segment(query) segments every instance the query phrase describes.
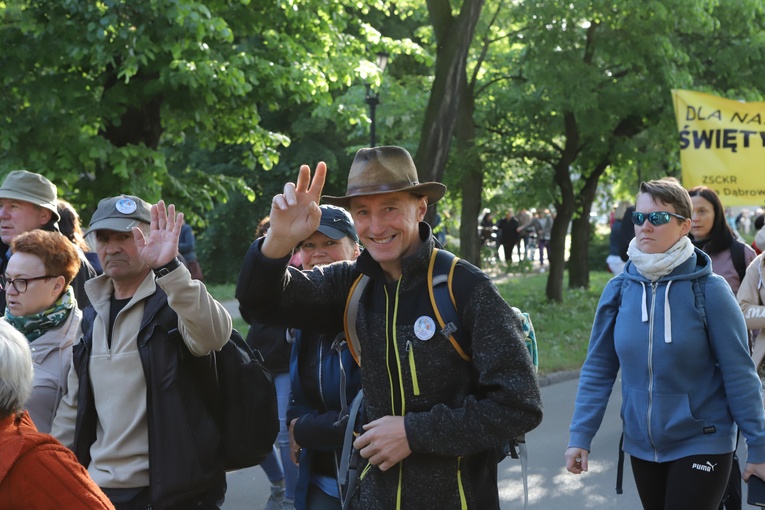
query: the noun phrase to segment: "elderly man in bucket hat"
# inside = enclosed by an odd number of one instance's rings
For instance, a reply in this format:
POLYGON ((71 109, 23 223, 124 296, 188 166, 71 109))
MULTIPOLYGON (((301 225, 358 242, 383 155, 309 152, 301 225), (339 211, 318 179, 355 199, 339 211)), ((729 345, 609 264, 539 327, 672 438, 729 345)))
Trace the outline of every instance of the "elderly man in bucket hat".
POLYGON ((354 444, 371 466, 362 476, 350 503, 353 508, 372 509, 456 508, 499 509, 496 447, 511 437, 534 429, 542 419, 541 401, 534 369, 523 339, 520 323, 487 275, 463 260, 457 261, 452 287, 464 329, 471 339, 473 358, 464 359, 437 328, 427 280, 428 266, 435 247, 430 228, 423 220, 428 206, 442 198, 447 188, 438 182, 420 183, 410 154, 401 147, 377 147, 358 151, 351 167, 345 195, 321 197, 327 166, 320 161, 312 180, 309 166, 302 165, 296 184, 286 183, 283 193, 272 198, 271 229, 266 237, 255 241, 245 257, 237 287, 237 297, 259 320, 330 333, 343 327, 344 311, 351 287, 361 273, 370 277, 359 302, 355 326, 363 353, 362 378, 368 422, 354 444), (349 209, 364 251, 355 262, 341 262, 303 272, 286 266, 293 247, 317 228, 321 216, 318 202, 323 201, 349 209))
POLYGON ((136 196, 124 195, 101 200, 87 230, 94 233, 103 273, 85 285, 93 305, 83 312, 81 341, 74 346, 67 390, 54 419, 52 434, 72 450, 118 510, 146 508, 173 510, 221 508, 226 487, 223 455, 215 422, 209 408, 209 391, 196 375, 197 358, 209 357, 212 351, 220 350, 230 337, 232 326, 230 315, 184 267, 176 256, 183 215, 161 201, 153 206, 136 196))
MULTIPOLYGON (((37 229, 49 231, 58 231, 57 223, 60 219, 56 204, 57 196, 57 188, 51 181, 39 174, 21 170, 9 172, 0 188, 0 238, 5 247, 0 256, 0 271, 4 272, 10 255, 9 248, 12 240, 20 234, 37 229)), ((97 274, 85 256, 81 249, 77 248, 80 261, 80 269, 72 283, 78 307, 83 310, 90 303, 83 287, 85 282, 97 274)), ((5 311, 6 301, 5 290, 0 293, 0 305, 5 311)))

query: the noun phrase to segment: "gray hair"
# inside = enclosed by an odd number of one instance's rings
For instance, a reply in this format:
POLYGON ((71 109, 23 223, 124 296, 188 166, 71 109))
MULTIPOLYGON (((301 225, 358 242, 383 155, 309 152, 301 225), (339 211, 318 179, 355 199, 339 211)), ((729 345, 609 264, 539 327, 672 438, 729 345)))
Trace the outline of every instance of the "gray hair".
POLYGON ((23 410, 25 402, 31 394, 33 382, 33 367, 30 348, 27 339, 17 330, 4 320, 0 320, 0 419, 19 413, 23 410))

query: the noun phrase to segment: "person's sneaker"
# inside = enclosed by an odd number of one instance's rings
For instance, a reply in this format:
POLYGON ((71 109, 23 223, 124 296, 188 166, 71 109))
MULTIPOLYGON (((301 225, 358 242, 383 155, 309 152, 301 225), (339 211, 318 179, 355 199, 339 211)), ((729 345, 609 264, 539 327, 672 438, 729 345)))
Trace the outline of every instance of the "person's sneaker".
POLYGON ((281 509, 284 510, 295 510, 294 501, 294 500, 287 499, 285 498, 282 503, 281 509))
POLYGON ((263 510, 281 510, 286 507, 284 507, 285 498, 284 497, 285 493, 285 489, 277 485, 271 485, 271 494, 263 510))

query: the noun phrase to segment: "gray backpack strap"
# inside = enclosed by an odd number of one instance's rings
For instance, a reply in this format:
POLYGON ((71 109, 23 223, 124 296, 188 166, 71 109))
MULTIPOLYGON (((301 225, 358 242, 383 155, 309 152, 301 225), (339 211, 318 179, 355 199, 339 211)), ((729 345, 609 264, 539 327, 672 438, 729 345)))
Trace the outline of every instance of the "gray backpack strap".
POLYGON ((352 355, 360 367, 361 365, 361 348, 357 332, 356 325, 359 308, 359 303, 364 290, 369 281, 369 277, 365 275, 361 275, 354 283, 350 291, 347 299, 344 320, 345 336, 352 355))
POLYGON ((363 390, 359 390, 352 403, 350 409, 343 442, 343 446, 340 465, 338 471, 338 480, 340 484, 340 496, 342 504, 342 509, 346 510, 355 491, 358 486, 361 466, 361 459, 360 454, 353 446, 359 411, 363 400, 363 390))

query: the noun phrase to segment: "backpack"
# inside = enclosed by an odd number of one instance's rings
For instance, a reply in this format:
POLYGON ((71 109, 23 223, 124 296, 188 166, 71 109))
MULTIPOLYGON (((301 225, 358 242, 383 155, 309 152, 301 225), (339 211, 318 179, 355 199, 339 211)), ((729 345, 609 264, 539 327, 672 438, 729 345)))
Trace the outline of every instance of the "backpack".
MULTIPOLYGON (((217 387, 209 392, 201 391, 218 426, 221 437, 221 446, 226 470, 236 470, 260 464, 271 451, 279 429, 276 394, 272 376, 264 366, 259 352, 251 349, 237 330, 232 328, 231 336, 221 350, 202 357, 181 357, 180 363, 186 362, 195 374, 195 379, 200 381, 211 380, 217 382, 217 387)), ((177 314, 167 305, 157 312, 159 326, 167 333, 167 338, 181 342, 177 314)), ((96 315, 95 309, 90 305, 84 310, 81 325, 83 338, 92 345, 92 325, 96 315)))
MULTIPOLYGON (((466 361, 471 361, 471 337, 464 330, 453 293, 452 286, 454 271, 459 258, 448 251, 434 248, 429 264, 427 276, 430 301, 440 328, 458 354, 466 361)), ((338 478, 341 484, 341 499, 344 503, 343 509, 357 486, 360 467, 358 453, 352 446, 353 439, 361 432, 361 413, 354 415, 353 406, 348 422, 341 460, 341 467, 338 478)), ((361 348, 356 328, 359 304, 363 291, 370 279, 362 273, 352 285, 347 301, 344 320, 346 336, 349 348, 356 362, 361 366, 361 348)), ((524 434, 508 439, 504 444, 496 449, 498 463, 508 456, 521 460, 524 491, 524 509, 528 502, 527 463, 527 452, 524 434)), ((511 307, 512 312, 520 319, 526 344, 536 372, 538 369, 538 347, 534 328, 528 313, 521 312, 518 308, 511 307)), ((363 410, 363 401, 356 404, 356 410, 363 410)), ((359 400, 363 398, 360 391, 359 400)))
POLYGON ((732 262, 739 277, 739 281, 742 282, 745 276, 747 267, 745 259, 745 244, 735 239, 731 245, 730 249, 732 262))

